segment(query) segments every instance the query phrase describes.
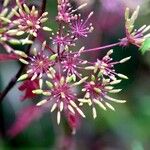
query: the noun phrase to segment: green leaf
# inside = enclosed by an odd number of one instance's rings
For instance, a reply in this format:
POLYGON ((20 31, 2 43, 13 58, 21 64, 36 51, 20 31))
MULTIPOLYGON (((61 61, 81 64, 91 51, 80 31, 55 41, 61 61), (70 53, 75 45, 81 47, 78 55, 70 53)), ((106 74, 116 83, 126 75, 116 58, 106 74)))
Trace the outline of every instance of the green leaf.
POLYGON ((140 49, 142 53, 143 54, 148 51, 150 50, 150 38, 149 38, 145 40, 140 48, 140 49))

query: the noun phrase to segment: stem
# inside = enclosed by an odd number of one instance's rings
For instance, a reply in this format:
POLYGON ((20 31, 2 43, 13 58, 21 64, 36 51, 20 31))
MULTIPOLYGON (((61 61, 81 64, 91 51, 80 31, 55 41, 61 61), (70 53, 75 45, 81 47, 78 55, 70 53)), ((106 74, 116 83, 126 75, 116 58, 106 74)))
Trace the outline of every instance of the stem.
MULTIPOLYGON (((59 26, 59 30, 58 28, 59 32, 58 30, 59 34, 60 37, 63 31, 62 30, 62 23, 60 21, 59 26)), ((60 44, 57 44, 57 52, 60 60, 60 44)))
POLYGON ((22 73, 22 72, 24 69, 25 65, 23 64, 22 63, 21 67, 15 76, 13 77, 4 90, 1 94, 0 97, 0 104, 2 102, 4 98, 13 87, 16 83, 18 78, 19 78, 22 73))
MULTIPOLYGON (((81 52, 81 55, 83 53, 95 51, 101 50, 114 47, 117 46, 121 45, 120 44, 120 42, 116 43, 108 45, 95 48, 89 49, 87 49, 81 52)), ((79 52, 72 52, 74 53, 70 53, 73 54, 77 54, 79 52)))
POLYGON ((44 12, 46 9, 46 4, 47 0, 43 0, 41 8, 41 13, 40 11, 39 16, 41 16, 44 12))
MULTIPOLYGON (((2 102, 4 98, 13 87, 16 83, 18 78, 19 78, 23 71, 26 66, 27 65, 22 64, 19 70, 16 74, 8 84, 2 93, 1 92, 0 99, 0 104, 2 102)), ((41 12, 39 14, 40 17, 44 12, 46 7, 46 0, 43 0, 41 8, 41 12)), ((30 50, 30 49, 32 45, 31 45, 27 46, 27 47, 25 51, 26 54, 29 54, 30 50)), ((32 41, 35 41, 36 38, 34 37, 32 37, 32 41)))
MULTIPOLYGON (((56 53, 50 48, 52 47, 49 47, 46 43, 46 46, 45 47, 54 54, 56 53)), ((42 44, 44 40, 39 37, 38 36, 38 39, 42 44)))
POLYGON ((5 134, 6 136, 5 131, 4 118, 3 109, 2 108, 2 104, 0 104, 0 136, 3 138, 5 138, 5 134))

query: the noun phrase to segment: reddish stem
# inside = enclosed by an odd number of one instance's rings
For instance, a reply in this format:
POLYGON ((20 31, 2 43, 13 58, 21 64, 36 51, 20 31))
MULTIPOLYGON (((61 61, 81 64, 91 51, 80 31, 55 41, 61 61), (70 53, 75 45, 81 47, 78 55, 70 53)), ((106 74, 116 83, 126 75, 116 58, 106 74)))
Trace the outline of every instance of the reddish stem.
MULTIPOLYGON (((97 51, 110 48, 117 46, 121 45, 120 44, 120 42, 116 43, 108 45, 95 48, 89 49, 87 49, 81 52, 81 55, 83 53, 90 52, 97 51)), ((74 53, 70 53, 73 54, 77 54, 79 52, 72 52, 74 53)))

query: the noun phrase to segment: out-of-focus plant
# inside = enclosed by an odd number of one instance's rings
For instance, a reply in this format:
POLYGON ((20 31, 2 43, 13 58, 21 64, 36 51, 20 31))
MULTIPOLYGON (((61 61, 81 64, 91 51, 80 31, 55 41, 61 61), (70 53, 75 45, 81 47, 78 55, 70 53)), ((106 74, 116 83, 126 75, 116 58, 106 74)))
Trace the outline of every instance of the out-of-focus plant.
POLYGON ((115 66, 124 63, 130 59, 130 57, 124 58, 118 61, 115 61, 110 57, 113 52, 112 48, 116 46, 126 47, 130 44, 136 45, 142 52, 150 49, 149 38, 150 34, 145 34, 150 28, 150 26, 143 25, 139 30, 134 29, 135 20, 137 19, 139 11, 139 5, 130 17, 129 12, 129 8, 126 9, 125 16, 125 26, 126 34, 124 38, 119 39, 117 43, 90 49, 87 49, 85 44, 79 50, 76 43, 83 38, 87 38, 89 34, 95 29, 90 21, 90 20, 94 13, 90 12, 84 21, 82 18, 82 14, 78 13, 82 8, 86 7, 87 3, 83 3, 78 7, 74 9, 69 0, 58 0, 58 13, 56 17, 56 21, 58 25, 58 29, 56 33, 53 33, 51 28, 43 25, 48 19, 48 14, 45 10, 46 0, 42 0, 42 6, 39 12, 34 5, 30 8, 24 3, 22 3, 18 0, 16 0, 16 7, 9 12, 7 6, 10 0, 5 0, 0 15, 0 24, 1 28, 0 37, 0 43, 7 49, 8 55, 0 54, 1 60, 11 59, 12 58, 20 61, 22 64, 21 68, 14 78, 10 82, 6 88, 0 94, 0 103, 18 80, 18 82, 24 81, 18 90, 26 92, 23 99, 32 98, 39 94, 44 98, 37 103, 36 106, 26 109, 20 114, 18 119, 9 132, 11 135, 15 135, 22 131, 27 125, 47 108, 52 112, 57 111, 57 123, 60 124, 61 116, 65 116, 68 122, 73 129, 77 128, 81 117, 85 118, 86 115, 82 109, 82 106, 86 104, 92 108, 92 115, 94 119, 97 118, 96 105, 105 110, 109 108, 114 111, 115 109, 110 102, 123 103, 127 101, 123 100, 119 100, 109 95, 112 93, 117 93, 121 91, 121 89, 116 89, 115 85, 119 84, 124 79, 128 79, 128 77, 115 71, 115 66), (81 56, 87 53, 103 50, 104 49, 110 49, 104 57, 100 59, 89 61, 81 56), (23 51, 11 48, 9 44, 13 44, 28 45, 27 49, 23 51), (47 42, 40 38, 40 32, 50 32, 50 40, 47 42), (34 43, 36 38, 40 41, 40 46, 35 47, 34 43), (19 127, 23 121, 24 126, 19 127), (85 72, 89 73, 87 76, 85 72))

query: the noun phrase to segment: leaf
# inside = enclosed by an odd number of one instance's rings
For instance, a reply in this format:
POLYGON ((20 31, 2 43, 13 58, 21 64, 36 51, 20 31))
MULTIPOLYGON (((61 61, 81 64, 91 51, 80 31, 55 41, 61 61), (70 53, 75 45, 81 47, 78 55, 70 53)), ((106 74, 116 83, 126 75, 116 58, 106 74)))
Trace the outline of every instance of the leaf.
POLYGON ((142 53, 143 54, 148 51, 150 50, 150 38, 149 38, 145 40, 140 48, 140 49, 142 53))
POLYGON ((38 88, 39 88, 39 80, 35 80, 33 81, 29 80, 25 80, 18 89, 23 92, 24 92, 24 95, 23 95, 21 100, 24 100, 34 98, 36 96, 32 91, 38 88))

